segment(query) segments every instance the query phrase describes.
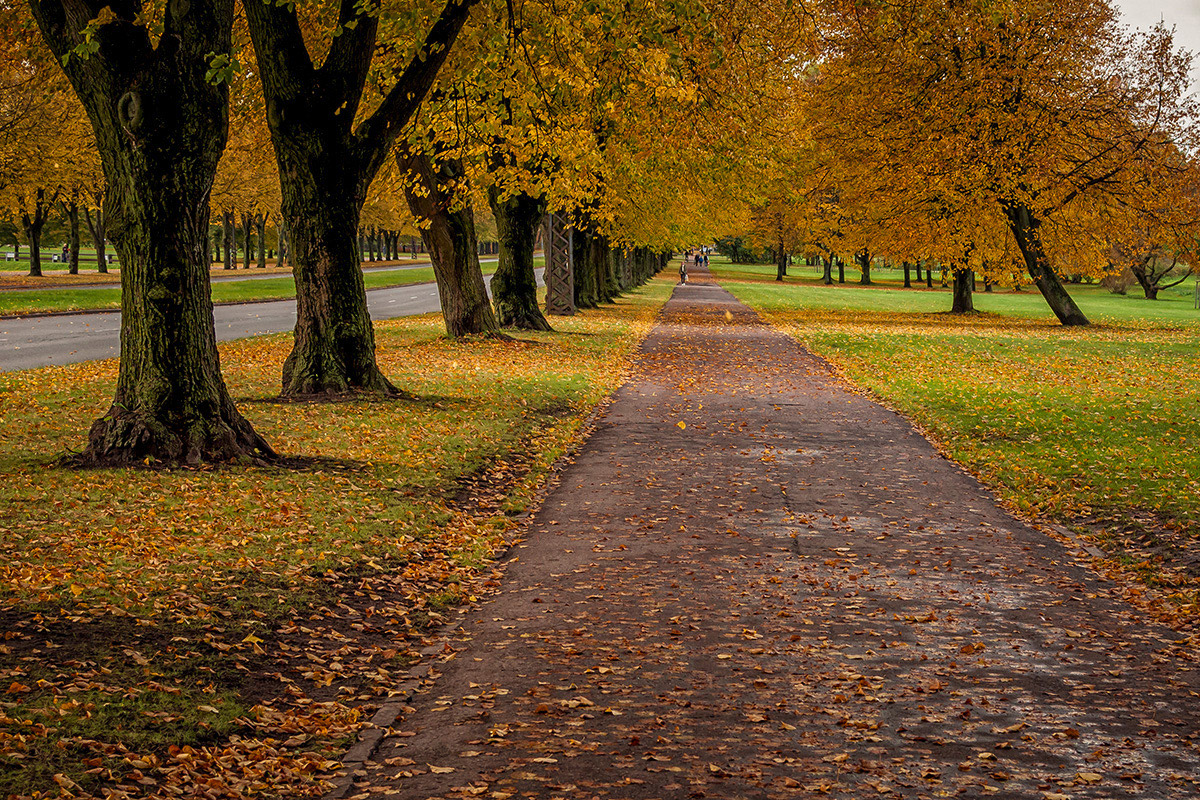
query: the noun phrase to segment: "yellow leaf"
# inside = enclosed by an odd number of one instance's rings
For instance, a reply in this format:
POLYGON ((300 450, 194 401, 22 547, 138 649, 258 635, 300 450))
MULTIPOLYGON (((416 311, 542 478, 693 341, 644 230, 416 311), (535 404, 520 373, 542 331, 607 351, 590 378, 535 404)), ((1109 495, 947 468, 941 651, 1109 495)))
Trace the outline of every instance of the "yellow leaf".
POLYGON ((680 421, 675 424, 681 429, 686 429, 686 423, 682 421, 680 421))
POLYGON ((453 773, 456 769, 452 767, 444 767, 429 765, 431 772, 435 774, 446 774, 453 773))

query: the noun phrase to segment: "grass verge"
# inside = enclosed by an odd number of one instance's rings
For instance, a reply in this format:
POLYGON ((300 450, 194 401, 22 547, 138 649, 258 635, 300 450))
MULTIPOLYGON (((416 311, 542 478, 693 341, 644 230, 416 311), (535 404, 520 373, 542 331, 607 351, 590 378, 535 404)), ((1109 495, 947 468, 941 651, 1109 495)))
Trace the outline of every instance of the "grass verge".
MULTIPOLYGON (((94 310, 116 310, 120 308, 121 290, 119 286, 92 288, 57 288, 40 291, 28 290, 0 292, 0 316, 8 316, 48 312, 94 310)), ((212 299, 218 303, 230 303, 291 298, 295 296, 295 283, 291 276, 212 283, 212 299)), ((432 267, 363 272, 366 289, 379 289, 435 281, 432 267)), ((496 266, 494 260, 481 264, 484 275, 494 273, 496 266)), ((252 278, 254 273, 245 273, 252 278)))
POLYGON ((339 752, 396 682, 396 674, 417 659, 424 629, 445 619, 446 610, 495 586, 490 557, 514 534, 516 514, 530 504, 553 462, 572 444, 588 412, 620 382, 632 351, 672 289, 665 279, 651 283, 610 307, 555 321, 558 333, 521 334, 515 341, 453 341, 443 338, 440 318, 429 316, 380 322, 375 329, 383 371, 417 400, 281 403, 273 398, 291 337, 280 334, 221 345, 226 380, 247 417, 289 461, 287 467, 231 467, 196 470, 70 470, 57 465, 56 457, 82 445, 89 422, 106 409, 115 382, 115 360, 0 375, 0 709, 0 795, 212 796, 318 796, 339 752))
POLYGON ((945 313, 950 297, 946 292, 822 286, 810 281, 776 284, 758 269, 714 263, 713 273, 733 294, 838 367, 846 377, 919 423, 946 452, 992 487, 1017 512, 1035 519, 1066 524, 1092 537, 1119 566, 1133 571, 1169 602, 1162 608, 1180 621, 1200 619, 1200 419, 1200 317, 1187 296, 1154 302, 1088 290, 1072 292, 1096 325, 1067 329, 1054 322, 1038 293, 977 295, 977 306, 988 311, 964 316, 945 313))

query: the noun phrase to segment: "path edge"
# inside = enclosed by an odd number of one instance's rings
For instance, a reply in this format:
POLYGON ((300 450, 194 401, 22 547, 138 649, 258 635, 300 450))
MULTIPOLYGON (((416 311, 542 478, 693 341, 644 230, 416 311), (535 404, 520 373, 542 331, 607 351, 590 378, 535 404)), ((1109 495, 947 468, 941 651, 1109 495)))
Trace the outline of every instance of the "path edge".
MULTIPOLYGON (((455 608, 459 618, 443 625, 431 635, 440 642, 418 650, 422 657, 431 659, 410 668, 395 688, 395 692, 361 728, 356 742, 347 749, 340 760, 340 768, 329 782, 334 786, 321 796, 321 800, 343 800, 350 793, 357 777, 363 773, 363 765, 372 758, 391 726, 420 689, 423 682, 435 676, 436 656, 445 652, 447 641, 462 626, 466 614, 478 604, 472 603, 455 608)), ((660 323, 663 310, 674 294, 674 289, 655 314, 652 322, 630 347, 626 354, 627 362, 615 387, 597 402, 581 420, 568 445, 547 468, 543 478, 524 510, 513 518, 518 524, 489 560, 492 565, 499 567, 508 559, 552 491, 560 485, 563 473, 590 439, 616 399, 616 394, 630 382, 638 354, 652 330, 660 323)))

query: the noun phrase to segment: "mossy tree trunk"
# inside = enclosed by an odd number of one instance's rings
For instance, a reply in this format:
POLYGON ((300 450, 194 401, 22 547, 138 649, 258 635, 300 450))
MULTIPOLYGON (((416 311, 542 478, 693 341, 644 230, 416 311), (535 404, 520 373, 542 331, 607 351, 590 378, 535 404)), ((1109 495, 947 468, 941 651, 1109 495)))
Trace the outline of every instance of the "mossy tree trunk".
POLYGON ((452 158, 436 167, 430 154, 406 148, 398 157, 400 168, 413 179, 405 184, 406 199, 414 216, 425 223, 420 233, 429 252, 437 283, 444 321, 448 335, 455 337, 472 334, 499 335, 499 326, 488 297, 480 265, 473 212, 469 204, 461 203, 450 187, 464 175, 460 164, 452 158))
POLYGON ((1088 319, 1070 296, 1050 264, 1038 231, 1042 222, 1025 203, 1014 201, 1003 205, 1010 229, 1023 256, 1028 272, 1052 311, 1063 325, 1077 326, 1090 324, 1088 319))
POLYGON ((501 326, 529 330, 548 331, 552 330, 537 301, 537 286, 534 262, 534 253, 539 227, 547 210, 544 198, 519 193, 504 197, 497 188, 491 187, 488 194, 489 202, 496 222, 499 245, 498 265, 490 285, 498 321, 501 326))
POLYGON ((247 3, 244 8, 264 90, 268 123, 281 176, 282 211, 290 236, 290 256, 297 288, 297 317, 293 350, 283 365, 283 394, 295 395, 356 390, 393 394, 397 391, 376 366, 374 330, 368 311, 357 243, 361 212, 368 188, 399 135, 428 92, 476 0, 449 0, 405 69, 372 112, 355 125, 377 42, 379 20, 375 4, 341 0, 337 21, 339 32, 325 52, 323 64, 313 63, 295 4, 247 3))
MULTIPOLYGON (((191 464, 274 454, 237 410, 221 376, 213 322, 208 263, 209 194, 228 132, 228 86, 205 79, 212 53, 230 52, 234 0, 193 0, 166 5, 157 43, 139 18, 140 2, 109 6, 115 18, 92 33, 95 50, 88 58, 69 57, 64 68, 91 119, 108 188, 106 223, 122 264, 122 321, 120 365, 112 408, 91 427, 83 462, 121 466, 151 460, 191 464)), ((50 48, 60 61, 82 43, 82 22, 99 14, 105 0, 31 0, 32 12, 50 48)))

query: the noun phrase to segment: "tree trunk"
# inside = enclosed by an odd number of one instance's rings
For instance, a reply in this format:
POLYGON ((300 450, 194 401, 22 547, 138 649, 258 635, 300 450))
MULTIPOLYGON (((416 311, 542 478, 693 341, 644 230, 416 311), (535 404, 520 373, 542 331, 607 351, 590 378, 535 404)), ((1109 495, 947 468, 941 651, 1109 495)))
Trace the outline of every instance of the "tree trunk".
POLYGON ((236 222, 234 212, 228 210, 223 212, 222 221, 222 226, 224 238, 224 261, 223 268, 226 270, 232 270, 236 268, 236 222))
POLYGON ((260 212, 255 215, 254 222, 256 231, 257 247, 257 257, 256 264, 258 268, 266 269, 266 229, 267 219, 269 215, 260 212))
POLYGON ((537 302, 537 287, 534 263, 534 251, 538 230, 547 208, 544 198, 521 193, 502 199, 499 190, 491 186, 488 193, 489 201, 496 223, 500 246, 498 264, 491 283, 491 289, 499 324, 504 327, 544 331, 552 330, 537 302))
MULTIPOLYGON (((209 194, 228 132, 228 85, 205 80, 212 53, 230 53, 233 0, 194 0, 184 4, 167 4, 162 39, 153 41, 146 27, 134 24, 127 5, 116 11, 117 20, 100 26, 93 39, 97 50, 85 59, 74 55, 63 66, 91 119, 109 192, 106 202, 106 223, 121 260, 122 322, 120 365, 111 410, 93 424, 82 462, 99 465, 136 465, 148 460, 192 464, 274 454, 237 410, 221 376, 213 322, 208 259, 209 194)), ((58 0, 31 0, 32 11, 52 51, 61 60, 79 43, 76 5, 68 14, 58 0)))
POLYGON ((861 272, 860 285, 871 285, 871 255, 869 251, 864 250, 855 255, 861 272))
POLYGON ((911 277, 911 266, 910 262, 906 261, 903 264, 903 273, 904 277, 903 288, 912 288, 911 277))
POLYGON ((1022 254, 1029 274, 1053 312, 1063 325, 1089 325, 1089 321, 1068 293, 1050 265, 1038 233, 1041 222, 1024 203, 1010 202, 1003 205, 1010 229, 1022 254))
POLYGON ((782 282, 787 275, 787 271, 789 255, 784 249, 782 242, 778 249, 776 282, 782 282))
POLYGON ((106 232, 105 215, 103 208, 103 192, 97 192, 94 198, 96 205, 95 217, 92 216, 92 210, 85 205, 84 210, 85 220, 91 236, 97 259, 97 269, 99 273, 107 273, 106 232))
POLYGON ((398 155, 399 167, 413 179, 405 183, 405 193, 411 212, 420 220, 429 222, 420 232, 430 254, 438 287, 442 311, 448 335, 455 337, 471 334, 497 335, 501 332, 488 298, 478 256, 478 245, 471 206, 456 209, 454 193, 447 183, 462 177, 464 171, 456 160, 450 159, 439 169, 435 168, 431 156, 423 152, 409 150, 398 155))
POLYGON ((592 241, 594 234, 588 229, 576 228, 572 237, 573 251, 575 304, 577 308, 594 308, 599 305, 600 299, 596 268, 593 262, 593 252, 592 241))
POLYGON ((68 273, 72 275, 79 275, 79 252, 81 243, 78 194, 74 192, 69 201, 61 204, 62 210, 68 221, 69 226, 68 249, 68 273))
POLYGON ((593 250, 591 258, 597 271, 597 284, 600 290, 600 302, 611 303, 620 295, 612 255, 612 250, 609 240, 603 236, 597 236, 592 239, 593 250))
POLYGON ((845 265, 844 260, 839 257, 837 260, 838 274, 838 284, 845 284, 845 265))
POLYGON ((927 288, 932 288, 933 274, 932 268, 928 265, 926 265, 925 272, 925 282, 927 288))
POLYGON ((286 225, 281 217, 277 223, 278 252, 277 267, 286 267, 290 259, 290 244, 288 230, 286 225))
POLYGON ((29 275, 39 277, 43 275, 41 263, 41 239, 44 226, 49 216, 49 211, 56 199, 57 193, 47 201, 45 188, 38 187, 35 192, 35 199, 32 214, 27 207, 23 196, 20 200, 21 214, 21 220, 30 250, 30 268, 29 275))
POLYGON ((974 313, 972 287, 973 271, 969 269, 955 269, 953 273, 953 297, 951 313, 974 313))
POLYGON ((915 263, 915 279, 918 284, 923 282, 922 269, 922 264, 920 260, 915 263))
POLYGON ((241 223, 243 259, 244 268, 248 270, 254 257, 254 252, 252 236, 253 224, 253 215, 246 213, 242 213, 242 221, 241 223))
POLYGON ((833 261, 832 255, 823 259, 823 276, 822 280, 825 285, 833 285, 832 273, 833 261))

